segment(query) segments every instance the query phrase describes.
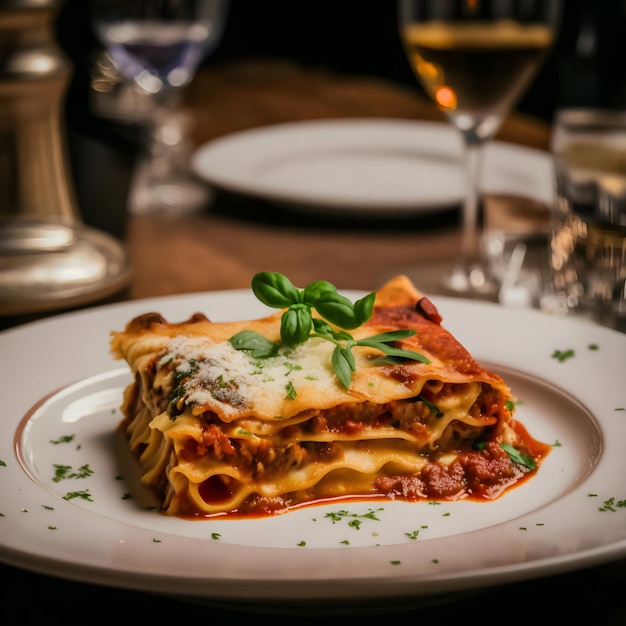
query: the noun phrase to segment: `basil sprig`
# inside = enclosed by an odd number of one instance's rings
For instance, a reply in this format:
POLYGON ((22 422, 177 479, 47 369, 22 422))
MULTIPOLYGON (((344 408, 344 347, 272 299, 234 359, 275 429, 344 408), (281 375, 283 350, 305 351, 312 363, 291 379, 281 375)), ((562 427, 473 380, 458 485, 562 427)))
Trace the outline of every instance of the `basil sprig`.
POLYGON ((420 353, 395 347, 393 342, 413 336, 416 331, 408 329, 388 332, 357 340, 346 331, 358 328, 371 318, 376 295, 375 291, 354 302, 339 293, 334 285, 326 281, 314 281, 302 289, 297 289, 287 277, 277 272, 258 272, 252 279, 251 286, 256 297, 267 306, 285 310, 281 317, 280 344, 272 342, 255 331, 244 330, 231 337, 230 342, 234 348, 247 352, 255 358, 265 358, 277 355, 281 345, 293 349, 315 336, 336 344, 332 356, 332 366, 341 383, 349 389, 352 373, 357 370, 352 349, 356 346, 364 346, 376 349, 385 355, 379 362, 397 363, 408 359, 430 364, 429 359, 420 353), (313 317, 313 310, 317 311, 319 317, 313 317))

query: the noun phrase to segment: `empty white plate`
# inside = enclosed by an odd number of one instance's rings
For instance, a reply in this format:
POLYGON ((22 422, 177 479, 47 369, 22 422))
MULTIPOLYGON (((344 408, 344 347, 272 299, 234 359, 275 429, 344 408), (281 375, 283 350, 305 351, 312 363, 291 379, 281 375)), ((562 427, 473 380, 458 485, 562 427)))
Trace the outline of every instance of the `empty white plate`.
MULTIPOLYGON (((211 141, 198 148, 192 156, 191 165, 197 175, 218 189, 256 197, 300 210, 370 214, 382 211, 387 215, 430 212, 447 209, 461 202, 463 195, 462 145, 459 133, 448 124, 394 119, 357 118, 296 122, 260 127, 230 134, 211 141)), ((540 150, 494 141, 487 145, 481 187, 484 192, 517 195, 548 203, 552 197, 552 162, 549 154, 540 150)))

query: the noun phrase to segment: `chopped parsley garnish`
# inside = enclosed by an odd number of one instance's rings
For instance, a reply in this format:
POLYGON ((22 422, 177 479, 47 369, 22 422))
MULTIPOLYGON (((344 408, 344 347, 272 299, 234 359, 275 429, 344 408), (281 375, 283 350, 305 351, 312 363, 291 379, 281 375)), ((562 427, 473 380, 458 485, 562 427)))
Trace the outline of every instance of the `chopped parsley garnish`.
POLYGON ((55 440, 50 440, 50 443, 57 445, 63 443, 68 443, 73 441, 75 437, 74 433, 73 435, 68 435, 62 436, 55 440))
POLYGON ((569 349, 564 351, 556 350, 552 353, 552 357, 562 363, 563 362, 570 358, 572 358, 576 355, 573 349, 569 349))
POLYGON ((363 519, 367 519, 376 521, 380 521, 380 518, 375 514, 385 509, 380 508, 378 509, 369 509, 367 513, 362 514, 352 513, 346 510, 342 510, 334 512, 329 512, 325 514, 325 518, 330 518, 333 524, 334 524, 343 519, 351 518, 347 525, 358 530, 359 530, 363 519))
POLYGON ((614 496, 604 501, 603 506, 598 508, 599 511, 603 512, 607 511, 616 512, 617 508, 626 508, 626 499, 622 500, 616 500, 614 496))
POLYGON ((65 479, 77 479, 89 477, 94 473, 87 463, 76 470, 73 470, 72 466, 64 465, 54 464, 55 474, 52 479, 55 483, 65 479))
MULTIPOLYGON (((168 399, 172 405, 174 404, 185 395, 185 391, 184 382, 198 373, 199 365, 195 359, 189 359, 189 368, 186 370, 175 370, 174 374, 173 389, 169 395, 168 399)), ((174 417, 172 413, 174 409, 170 409, 170 417, 174 417)))
POLYGON ((287 399, 292 400, 294 400, 297 396, 297 392, 292 382, 290 380, 285 387, 286 391, 286 395, 287 399))
POLYGON ((68 492, 62 499, 69 501, 77 498, 85 500, 93 503, 93 499, 88 489, 82 491, 68 492))

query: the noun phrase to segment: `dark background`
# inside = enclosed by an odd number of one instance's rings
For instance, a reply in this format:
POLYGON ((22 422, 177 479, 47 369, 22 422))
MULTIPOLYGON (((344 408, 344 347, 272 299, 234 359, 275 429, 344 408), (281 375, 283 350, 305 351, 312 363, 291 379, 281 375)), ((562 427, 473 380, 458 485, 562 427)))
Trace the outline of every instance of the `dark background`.
MULTIPOLYGON (((289 60, 303 67, 349 75, 371 76, 399 84, 423 93, 408 63, 399 39, 395 0, 231 0, 224 33, 218 47, 203 61, 206 68, 243 59, 289 60)), ((71 164, 83 219, 87 224, 123 237, 126 195, 141 136, 140 128, 99 117, 90 110, 90 70, 101 47, 90 25, 90 0, 66 0, 57 20, 57 40, 74 63, 74 74, 66 96, 65 119, 71 164), (94 193, 93 182, 104 170, 108 173, 106 201, 102 194, 94 193)), ((568 106, 626 107, 626 0, 563 0, 563 14, 558 38, 550 56, 528 91, 514 109, 550 123, 557 108, 568 106)))
MULTIPOLYGON (((292 57, 303 65, 330 68, 338 72, 372 75, 420 89, 410 68, 400 43, 397 29, 396 4, 393 0, 256 0, 231 0, 229 19, 222 43, 207 63, 250 56, 292 57)), ((626 58, 626 2, 622 0, 564 0, 560 35, 553 53, 530 90, 518 105, 516 109, 550 121, 555 108, 568 105, 590 105, 617 106, 626 104, 626 76, 623 63, 626 58)))
MULTIPOLYGON (((246 58, 291 59, 305 67, 325 68, 339 73, 371 75, 420 89, 403 52, 398 35, 395 0, 231 0, 226 28, 219 46, 204 62, 208 65, 246 58)), ((564 0, 561 28, 555 48, 533 85, 517 106, 518 110, 550 121, 556 107, 576 105, 626 106, 626 0, 564 0)), ((67 0, 58 21, 59 42, 76 63, 75 83, 85 90, 84 80, 98 43, 90 29, 89 18, 90 0, 67 0)))

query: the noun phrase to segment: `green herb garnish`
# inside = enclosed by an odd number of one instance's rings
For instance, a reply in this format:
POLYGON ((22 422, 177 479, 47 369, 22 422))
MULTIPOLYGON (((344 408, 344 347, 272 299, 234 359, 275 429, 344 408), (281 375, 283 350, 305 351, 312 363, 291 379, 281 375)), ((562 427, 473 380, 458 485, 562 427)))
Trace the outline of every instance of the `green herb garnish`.
POLYGON ((611 497, 604 501, 603 506, 597 509, 602 512, 607 511, 615 512, 618 508, 626 508, 626 500, 618 500, 617 501, 615 497, 611 497))
POLYGON ((75 479, 86 478, 92 475, 93 471, 87 463, 75 470, 71 466, 67 465, 54 464, 55 474, 52 479, 55 483, 65 479, 75 479))
POLYGON ((348 389, 356 366, 352 349, 357 346, 366 346, 379 350, 384 356, 379 361, 396 363, 400 360, 414 360, 429 364, 430 360, 420 353, 395 347, 393 343, 416 334, 414 330, 398 330, 356 340, 346 331, 358 328, 372 317, 376 294, 373 292, 354 302, 338 293, 336 287, 327 281, 314 281, 302 289, 297 289, 286 276, 275 272, 259 272, 252 278, 251 287, 256 297, 267 306, 285 310, 281 317, 280 344, 272 342, 254 331, 243 331, 231 337, 230 343, 236 349, 248 352, 253 358, 267 358, 276 355, 282 346, 292 350, 315 336, 335 344, 332 356, 332 366, 341 383, 348 389), (320 317, 313 317, 314 309, 320 317))
POLYGON ((520 465, 527 467, 532 470, 536 469, 536 464, 534 460, 531 456, 523 454, 518 450, 508 443, 505 442, 500 444, 500 446, 508 455, 512 461, 520 465))
POLYGON ((68 501, 77 498, 85 500, 93 503, 93 500, 89 490, 83 490, 81 491, 68 492, 63 498, 63 499, 68 501))
POLYGON ((66 435, 62 436, 55 440, 50 440, 50 443, 57 445, 63 443, 68 443, 73 441, 75 437, 75 435, 71 434, 73 435, 66 435))
POLYGON ((424 403, 432 414, 436 417, 442 417, 444 414, 434 403, 419 395, 417 399, 424 403))
POLYGON ((290 380, 285 387, 286 393, 286 398, 290 400, 294 400, 297 396, 297 392, 292 382, 290 380))
POLYGON ((563 362, 570 358, 572 358, 576 355, 573 349, 569 349, 564 351, 560 350, 554 350, 551 356, 555 359, 562 363, 563 362))
POLYGON ((325 518, 331 519, 333 525, 343 519, 350 518, 348 525, 353 528, 360 530, 361 520, 366 519, 377 521, 380 521, 380 518, 376 516, 378 512, 384 510, 382 507, 377 509, 368 509, 368 512, 363 514, 353 513, 346 510, 341 510, 334 512, 329 512, 325 514, 325 518))

